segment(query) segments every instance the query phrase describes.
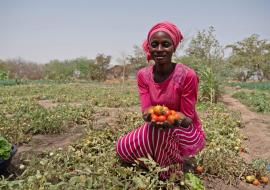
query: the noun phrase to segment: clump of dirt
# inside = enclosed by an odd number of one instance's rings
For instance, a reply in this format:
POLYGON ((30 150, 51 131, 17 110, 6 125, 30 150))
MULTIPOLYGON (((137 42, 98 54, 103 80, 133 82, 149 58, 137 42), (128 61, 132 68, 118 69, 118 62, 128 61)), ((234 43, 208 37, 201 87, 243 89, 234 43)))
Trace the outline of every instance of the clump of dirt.
POLYGON ((102 107, 95 107, 95 111, 94 118, 95 118, 93 122, 93 128, 95 129, 99 129, 101 130, 107 127, 117 128, 117 127, 119 120, 120 108, 116 108, 102 107))
POLYGON ((53 108, 58 106, 58 103, 55 103, 51 100, 39 100, 38 103, 39 105, 47 109, 53 108))
MULTIPOLYGON (((54 108, 58 106, 60 104, 58 103, 53 102, 53 100, 39 100, 38 103, 39 105, 47 109, 54 108)), ((72 102, 67 104, 70 104, 68 105, 75 107, 79 107, 83 105, 81 102, 72 102)))
POLYGON ((42 152, 50 150, 57 148, 62 148, 66 147, 70 144, 83 136, 84 132, 84 128, 79 126, 77 127, 70 128, 70 131, 67 132, 62 134, 53 134, 37 135, 33 136, 31 140, 28 144, 24 144, 18 148, 18 150, 17 155, 23 152, 29 151, 32 152, 42 152))

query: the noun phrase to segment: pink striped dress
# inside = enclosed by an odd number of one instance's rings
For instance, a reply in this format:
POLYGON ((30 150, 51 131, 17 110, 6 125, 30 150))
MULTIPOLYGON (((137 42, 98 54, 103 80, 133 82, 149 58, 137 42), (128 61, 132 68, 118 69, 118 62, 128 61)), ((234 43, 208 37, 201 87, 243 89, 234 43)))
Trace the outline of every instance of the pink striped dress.
MULTIPOLYGON (((137 76, 138 88, 141 104, 141 110, 143 111, 151 106, 160 105, 164 105, 171 109, 182 112, 193 120, 193 122, 188 128, 178 127, 166 129, 162 129, 154 127, 146 123, 127 134, 119 138, 116 144, 116 151, 118 156, 124 161, 132 164, 137 158, 151 156, 161 167, 165 167, 173 165, 177 165, 182 166, 183 161, 183 157, 194 155, 204 147, 205 141, 205 136, 200 120, 196 111, 195 106, 197 100, 198 86, 198 78, 194 70, 182 64, 177 64, 174 70, 166 80, 160 83, 156 83, 153 78, 153 64, 138 71, 137 76)), ((182 168, 174 168, 160 174, 161 178, 165 179, 169 177, 171 173, 182 168)))

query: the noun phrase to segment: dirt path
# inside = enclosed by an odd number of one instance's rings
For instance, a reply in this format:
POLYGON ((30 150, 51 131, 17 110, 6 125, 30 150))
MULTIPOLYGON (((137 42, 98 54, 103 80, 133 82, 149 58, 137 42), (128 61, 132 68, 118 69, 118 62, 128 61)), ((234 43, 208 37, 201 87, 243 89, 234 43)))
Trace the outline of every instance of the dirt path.
MULTIPOLYGON (((242 134, 246 137, 247 140, 244 143, 248 149, 248 153, 242 153, 241 156, 249 163, 256 158, 262 158, 268 160, 270 163, 270 114, 262 114, 250 111, 246 106, 242 104, 231 96, 237 89, 226 87, 225 89, 226 93, 222 96, 221 101, 225 103, 229 109, 235 111, 239 111, 245 126, 244 128, 240 129, 242 134)), ((266 190, 270 190, 270 185, 263 187, 262 186, 258 187, 242 182, 236 187, 228 186, 223 184, 223 182, 218 182, 214 185, 213 190, 262 190, 262 189, 266 190)))
POLYGON ((244 142, 248 148, 249 154, 247 155, 242 155, 246 157, 246 161, 250 162, 252 160, 250 159, 258 158, 262 158, 268 160, 270 163, 270 114, 262 114, 250 111, 246 106, 242 104, 237 100, 231 97, 231 92, 235 91, 235 89, 229 87, 225 87, 227 88, 225 89, 227 93, 223 95, 222 100, 228 107, 229 109, 240 112, 245 126, 241 131, 247 138, 248 139, 244 142))

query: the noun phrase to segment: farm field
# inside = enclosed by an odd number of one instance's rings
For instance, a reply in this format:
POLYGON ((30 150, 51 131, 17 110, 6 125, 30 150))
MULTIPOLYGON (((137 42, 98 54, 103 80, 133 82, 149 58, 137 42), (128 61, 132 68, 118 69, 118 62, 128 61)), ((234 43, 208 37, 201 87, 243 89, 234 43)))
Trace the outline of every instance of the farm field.
POLYGON ((19 3, 13 0, 1 3, 0 58, 0 190, 270 190, 270 32, 265 23, 266 18, 270 18, 269 3, 265 1, 247 2, 237 2, 223 1, 217 4, 211 1, 200 4, 191 1, 184 4, 177 1, 172 4, 164 1, 158 2, 119 2, 81 1, 60 2, 50 1, 19 3), (223 12, 229 12, 233 22, 228 22, 223 12), (149 14, 149 10, 154 10, 155 14, 149 14))
MULTIPOLYGON (((130 165, 122 163, 115 155, 115 142, 122 135, 143 124, 140 111, 136 83, 130 82, 125 85, 104 83, 45 83, 39 84, 32 83, 21 85, 1 86, 0 91, 0 134, 19 147, 6 176, 0 180, 0 189, 163 189, 219 189, 223 187, 229 189, 252 189, 256 187, 246 183, 246 176, 254 175, 258 178, 270 174, 265 170, 270 161, 270 154, 266 151, 268 145, 259 144, 269 142, 269 135, 257 137, 254 133, 254 127, 249 124, 253 122, 264 130, 264 134, 270 134, 269 107, 263 108, 263 115, 259 109, 248 109, 234 98, 236 90, 232 87, 225 89, 225 94, 217 104, 199 103, 197 108, 199 112, 207 138, 206 148, 194 158, 187 159, 187 168, 184 175, 172 175, 170 180, 164 181, 158 180, 158 174, 162 169, 151 159, 143 159, 149 170, 141 168, 138 164, 130 165), (202 171, 197 170, 198 166, 203 167, 202 171), (255 138, 265 138, 260 141, 255 138)), ((264 90, 260 91, 266 94, 262 101, 267 104, 270 91, 264 90)), ((264 186, 262 182, 256 189, 267 189, 270 185, 264 186)), ((250 89, 251 93, 259 93, 250 89)))
POLYGON ((237 82, 239 83, 233 83, 230 85, 237 88, 233 94, 233 97, 237 99, 242 103, 248 106, 252 111, 265 113, 269 113, 270 111, 270 82, 266 81, 262 82, 258 83, 258 82, 243 83, 237 82))

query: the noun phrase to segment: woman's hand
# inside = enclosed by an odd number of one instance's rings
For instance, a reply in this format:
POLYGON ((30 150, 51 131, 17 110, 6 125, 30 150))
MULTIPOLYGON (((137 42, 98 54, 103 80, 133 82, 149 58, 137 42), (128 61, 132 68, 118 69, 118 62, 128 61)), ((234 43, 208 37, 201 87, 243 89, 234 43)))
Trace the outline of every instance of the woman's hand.
POLYGON ((146 111, 145 112, 144 111, 142 115, 145 122, 150 122, 151 120, 151 114, 146 111))
POLYGON ((164 122, 151 122, 151 126, 158 128, 167 129, 168 128, 172 128, 173 126, 167 122, 166 121, 164 122))
POLYGON ((193 120, 192 122, 192 119, 186 116, 184 116, 182 120, 180 122, 180 126, 184 128, 188 128, 191 123, 192 125, 193 120))
POLYGON ((163 116, 163 117, 167 118, 167 120, 165 119, 164 121, 164 118, 160 120, 158 117, 162 117, 162 116, 156 115, 154 114, 153 107, 149 107, 149 108, 145 110, 142 114, 143 118, 145 122, 151 122, 151 125, 160 128, 171 128, 179 126, 186 128, 192 123, 192 119, 186 116, 182 113, 173 111, 174 110, 169 111, 169 117, 164 115, 163 116), (152 115, 153 113, 154 115, 154 116, 152 115), (155 118, 156 117, 158 118, 155 118))

